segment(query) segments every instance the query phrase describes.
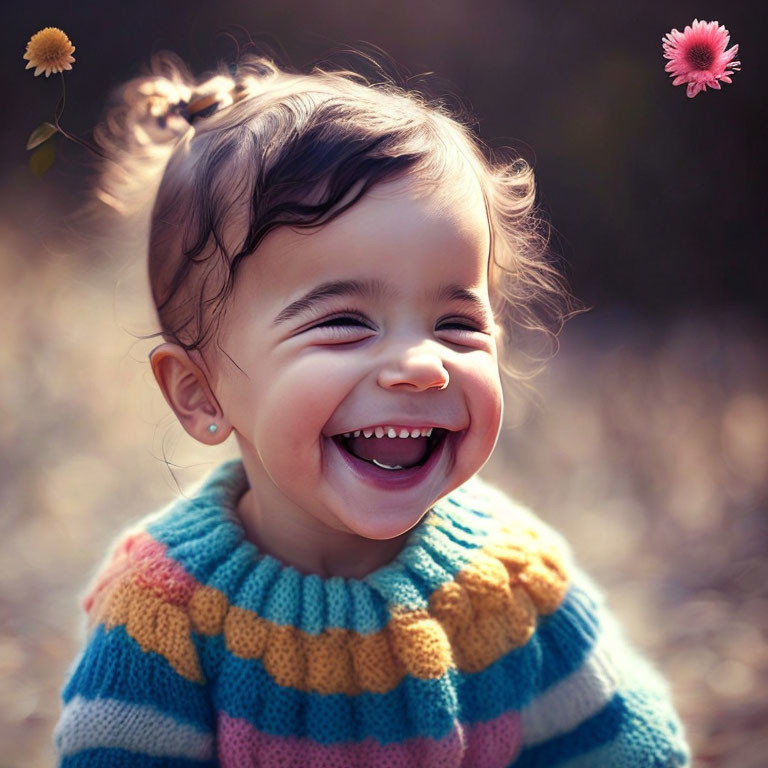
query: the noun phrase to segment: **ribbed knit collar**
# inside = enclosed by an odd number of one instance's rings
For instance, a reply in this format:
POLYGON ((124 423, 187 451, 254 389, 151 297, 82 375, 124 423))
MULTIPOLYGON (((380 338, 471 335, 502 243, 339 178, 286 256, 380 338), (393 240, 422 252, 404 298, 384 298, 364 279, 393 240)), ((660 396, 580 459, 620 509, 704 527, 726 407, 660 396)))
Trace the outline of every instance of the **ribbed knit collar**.
POLYGON ((360 595, 373 590, 391 607, 395 604, 409 610, 426 608, 432 592, 455 577, 477 551, 486 545, 496 529, 490 514, 487 494, 497 492, 475 477, 434 505, 408 535, 405 545, 393 560, 360 579, 307 575, 263 552, 249 540, 236 511, 238 501, 249 486, 242 460, 238 458, 220 464, 203 481, 189 498, 179 500, 172 506, 169 517, 161 517, 155 525, 148 526, 149 532, 168 547, 168 553, 201 583, 215 586, 241 605, 270 613, 263 603, 268 595, 278 593, 297 596, 325 592, 324 603, 340 590, 360 595), (246 582, 251 586, 247 589, 241 589, 246 582))
MULTIPOLYGON (((259 550, 246 536, 235 507, 248 485, 241 459, 232 460, 216 468, 190 497, 180 499, 148 523, 133 546, 138 581, 186 606, 193 628, 220 649, 221 640, 239 658, 262 659, 270 675, 282 686, 303 685, 322 693, 393 690, 399 683, 403 672, 423 680, 444 676, 454 663, 464 672, 482 671, 508 651, 525 645, 535 631, 539 615, 555 612, 566 594, 568 577, 559 548, 538 519, 477 477, 457 488, 432 507, 408 535, 405 545, 393 560, 360 579, 306 575, 259 550), (337 647, 331 669, 349 671, 344 680, 333 684, 294 679, 303 662, 301 648, 319 648, 337 647), (386 658, 387 684, 356 679, 359 643, 378 643, 386 658)), ((190 656, 189 675, 199 674, 190 656)))

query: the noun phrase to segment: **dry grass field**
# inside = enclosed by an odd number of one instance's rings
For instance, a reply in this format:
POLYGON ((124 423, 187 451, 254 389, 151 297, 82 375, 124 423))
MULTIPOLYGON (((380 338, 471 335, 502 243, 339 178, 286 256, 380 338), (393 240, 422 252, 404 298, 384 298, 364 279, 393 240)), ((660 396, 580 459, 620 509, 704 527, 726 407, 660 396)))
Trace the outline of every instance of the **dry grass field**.
MULTIPOLYGON (((581 564, 604 586, 631 639, 652 658, 669 679, 700 767, 761 768, 768 753, 768 594, 768 472, 768 363, 766 330, 736 314, 691 318, 654 329, 626 316, 592 313, 574 320, 561 337, 561 350, 537 382, 541 404, 508 408, 508 426, 483 474, 531 507, 568 537, 581 564)), ((98 265, 50 245, 35 250, 8 221, 0 223, 1 418, 0 531, 0 768, 35 768, 52 764, 51 732, 59 712, 58 691, 77 649, 79 625, 77 594, 122 526, 171 499, 221 460, 235 454, 232 438, 220 451, 195 445, 174 421, 154 383, 146 356, 153 343, 131 338, 149 331, 145 299, 130 285, 141 285, 141 265, 120 266, 120 253, 98 265)))

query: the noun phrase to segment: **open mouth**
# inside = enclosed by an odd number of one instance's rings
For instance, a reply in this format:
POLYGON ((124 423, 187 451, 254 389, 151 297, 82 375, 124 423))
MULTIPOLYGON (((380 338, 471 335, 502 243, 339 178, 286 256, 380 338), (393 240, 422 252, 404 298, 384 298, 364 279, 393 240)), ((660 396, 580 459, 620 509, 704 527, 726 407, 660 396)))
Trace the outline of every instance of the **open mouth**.
POLYGON ((344 451, 356 459, 391 472, 396 472, 420 467, 426 464, 445 439, 449 430, 435 427, 427 430, 428 434, 404 437, 372 434, 367 437, 361 431, 337 435, 332 438, 344 451))

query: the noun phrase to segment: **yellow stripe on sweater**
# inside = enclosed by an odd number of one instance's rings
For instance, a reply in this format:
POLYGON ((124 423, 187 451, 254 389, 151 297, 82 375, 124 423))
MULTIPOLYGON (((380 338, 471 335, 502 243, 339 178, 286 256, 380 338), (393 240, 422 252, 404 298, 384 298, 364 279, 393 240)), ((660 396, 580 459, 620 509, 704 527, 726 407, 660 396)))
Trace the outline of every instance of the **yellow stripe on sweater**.
POLYGON ((469 564, 430 596, 428 609, 410 610, 391 605, 391 618, 381 631, 367 635, 340 628, 327 629, 316 635, 265 620, 253 611, 232 605, 220 590, 202 585, 193 591, 187 609, 170 604, 126 574, 101 596, 91 615, 94 620, 103 620, 109 628, 121 623, 142 648, 162 654, 181 675, 193 681, 203 680, 189 629, 211 636, 223 634, 228 651, 244 659, 260 659, 269 675, 281 686, 317 693, 355 695, 365 692, 385 693, 394 689, 407 674, 420 679, 437 679, 454 667, 469 673, 481 671, 513 649, 525 645, 535 630, 538 616, 555 612, 565 595, 569 581, 558 552, 539 541, 535 531, 501 529, 502 542, 477 551, 469 564))
POLYGON ((98 621, 103 622, 107 630, 122 625, 128 635, 136 641, 144 652, 153 651, 164 657, 179 675, 193 682, 203 683, 204 679, 191 636, 191 624, 189 615, 184 608, 167 602, 153 590, 140 583, 129 573, 109 585, 99 597, 90 614, 89 622, 92 626, 98 621))
POLYGON ((344 628, 327 629, 316 635, 291 626, 280 626, 257 615, 254 611, 230 605, 221 591, 204 586, 194 592, 188 609, 193 626, 206 635, 224 634, 226 646, 233 654, 246 659, 261 659, 267 672, 280 685, 313 692, 355 695, 366 691, 384 693, 394 689, 406 674, 422 679, 437 679, 453 666, 464 672, 479 672, 510 651, 526 644, 534 632, 538 616, 555 612, 565 595, 569 581, 555 552, 523 552, 516 546, 496 546, 476 553, 475 559, 456 575, 455 580, 439 587, 430 597, 428 610, 407 610, 392 608, 392 616, 384 630, 366 636, 344 628))

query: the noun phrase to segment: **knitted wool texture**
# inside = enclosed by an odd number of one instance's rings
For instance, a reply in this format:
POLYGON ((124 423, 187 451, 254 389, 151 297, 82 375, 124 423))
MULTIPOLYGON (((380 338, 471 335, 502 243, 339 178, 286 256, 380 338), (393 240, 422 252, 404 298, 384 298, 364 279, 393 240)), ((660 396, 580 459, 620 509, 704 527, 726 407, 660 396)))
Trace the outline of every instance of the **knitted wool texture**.
POLYGON ((204 766, 322 768, 368 767, 425 768, 532 766, 685 766, 690 756, 665 684, 653 669, 626 644, 594 585, 572 565, 564 540, 530 513, 476 477, 439 502, 410 534, 405 547, 392 562, 359 580, 304 575, 256 549, 246 538, 234 510, 248 480, 238 458, 217 467, 189 499, 180 499, 123 534, 86 594, 87 643, 70 668, 62 699, 64 707, 53 736, 60 766, 199 768, 204 766))

